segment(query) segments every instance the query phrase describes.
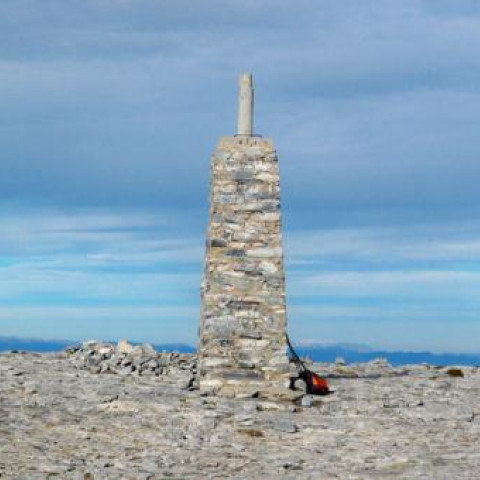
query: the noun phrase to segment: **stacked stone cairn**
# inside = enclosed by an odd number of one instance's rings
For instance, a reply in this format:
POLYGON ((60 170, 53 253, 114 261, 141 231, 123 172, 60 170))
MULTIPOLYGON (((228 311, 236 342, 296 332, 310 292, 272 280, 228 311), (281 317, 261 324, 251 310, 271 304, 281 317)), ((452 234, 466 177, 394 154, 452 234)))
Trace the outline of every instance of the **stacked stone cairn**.
POLYGON ((122 339, 117 345, 95 340, 90 340, 78 345, 67 348, 65 352, 77 367, 95 374, 111 374, 145 376, 151 376, 158 377, 159 382, 175 384, 180 387, 186 389, 194 389, 194 381, 197 370, 197 359, 196 355, 189 354, 157 352, 151 344, 133 345, 122 339))
POLYGON ((207 235, 204 275, 201 288, 201 313, 198 352, 198 376, 196 356, 186 355, 159 354, 149 345, 132 346, 122 341, 117 346, 91 341, 70 352, 79 367, 88 369, 94 373, 112 373, 157 376, 183 383, 186 388, 200 387, 201 393, 240 397, 253 396, 280 398, 287 396, 292 373, 287 354, 285 283, 282 245, 278 161, 272 140, 252 135, 253 125, 253 90, 251 74, 241 74, 237 136, 221 137, 211 160, 210 208, 207 235))
POLYGON ((236 396, 248 392, 288 388, 290 372, 286 349, 286 312, 279 188, 278 158, 271 140, 251 135, 253 95, 250 74, 240 76, 239 135, 221 138, 211 160, 210 208, 204 274, 201 291, 202 303, 199 349, 199 385, 201 390, 236 396))

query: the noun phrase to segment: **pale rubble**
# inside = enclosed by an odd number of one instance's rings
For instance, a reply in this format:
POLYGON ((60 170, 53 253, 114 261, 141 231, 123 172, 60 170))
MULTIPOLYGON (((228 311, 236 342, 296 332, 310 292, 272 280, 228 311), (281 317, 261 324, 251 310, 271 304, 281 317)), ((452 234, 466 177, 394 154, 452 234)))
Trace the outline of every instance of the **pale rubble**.
POLYGON ((0 354, 0 478, 16 480, 72 479, 76 480, 225 478, 250 479, 388 479, 475 480, 480 470, 480 406, 480 370, 475 367, 442 368, 426 365, 390 366, 384 359, 362 364, 312 364, 312 368, 328 377, 335 394, 317 397, 283 389, 283 397, 251 392, 233 398, 203 394, 198 390, 181 384, 186 372, 194 374, 196 355, 161 354, 147 346, 133 346, 127 354, 115 345, 90 342, 63 353, 49 355, 12 353, 0 354), (138 369, 131 371, 121 363, 134 351, 127 362, 140 358, 138 369), (87 359, 97 355, 101 358, 98 365, 87 359))
POLYGON ((174 382, 182 388, 193 388, 194 381, 197 371, 197 356, 173 352, 169 353, 157 352, 151 344, 132 345, 125 340, 119 341, 117 345, 103 341, 90 340, 78 345, 68 348, 65 353, 71 362, 80 369, 84 369, 92 373, 144 376, 151 376, 158 377, 158 381, 168 383, 174 382))

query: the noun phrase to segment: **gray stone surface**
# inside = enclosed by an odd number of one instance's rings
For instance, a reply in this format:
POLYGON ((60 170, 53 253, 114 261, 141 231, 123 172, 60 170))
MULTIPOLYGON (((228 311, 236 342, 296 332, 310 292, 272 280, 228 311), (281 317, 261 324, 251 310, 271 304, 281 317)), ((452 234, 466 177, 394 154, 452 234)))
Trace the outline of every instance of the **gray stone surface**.
POLYGON ((285 284, 281 230, 279 180, 277 157, 271 140, 255 137, 221 137, 211 163, 210 219, 208 227, 204 276, 202 284, 202 309, 200 325, 199 356, 200 386, 203 391, 218 390, 242 394, 243 389, 255 388, 284 387, 288 384, 289 372, 285 338, 286 324, 285 284))
POLYGON ((152 376, 159 377, 159 381, 175 383, 184 388, 192 388, 197 370, 197 357, 193 355, 176 353, 158 353, 150 344, 145 344, 133 346, 123 339, 117 346, 99 341, 88 341, 66 350, 66 354, 70 361, 74 363, 77 368, 90 371, 92 373, 145 376, 152 376))
MULTIPOLYGON (((348 365, 322 364, 320 372, 327 372, 336 394, 325 397, 309 397, 308 407, 300 406, 304 397, 274 401, 259 397, 231 398, 201 395, 200 391, 182 390, 177 384, 185 372, 178 358, 161 357, 168 374, 156 376, 133 373, 93 374, 81 361, 90 347, 60 355, 0 354, 0 478, 12 480, 76 479, 113 480, 214 478, 259 479, 273 478, 300 479, 345 479, 354 480, 389 479, 474 480, 480 470, 480 410, 478 404, 480 392, 480 373, 477 368, 459 367, 464 376, 449 373, 449 369, 420 365, 393 368, 384 362, 348 365)), ((100 359, 100 367, 108 359, 100 359)))

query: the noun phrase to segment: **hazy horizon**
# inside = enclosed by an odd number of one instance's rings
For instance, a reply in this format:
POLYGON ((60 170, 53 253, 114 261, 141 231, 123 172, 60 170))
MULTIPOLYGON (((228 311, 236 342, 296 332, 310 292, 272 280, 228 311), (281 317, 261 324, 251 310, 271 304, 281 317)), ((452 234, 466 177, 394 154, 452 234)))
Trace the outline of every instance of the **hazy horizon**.
MULTIPOLYGON (((406 358, 414 359, 420 355, 426 355, 425 359, 410 362, 415 363, 428 362, 428 357, 433 356, 449 358, 467 357, 475 361, 474 365, 480 365, 480 349, 464 352, 421 349, 414 350, 402 349, 390 349, 363 344, 307 339, 290 339, 298 353, 309 356, 309 352, 328 352, 331 357, 328 361, 334 362, 339 354, 359 354, 373 359, 384 353, 388 355, 402 354, 406 358)), ((16 350, 35 352, 41 351, 46 352, 56 352, 68 347, 73 347, 85 342, 96 341, 116 344, 124 340, 134 345, 145 343, 151 344, 158 348, 167 348, 172 351, 189 352, 197 349, 197 342, 167 342, 157 341, 119 338, 79 338, 75 339, 7 336, 0 336, 0 352, 16 350)))

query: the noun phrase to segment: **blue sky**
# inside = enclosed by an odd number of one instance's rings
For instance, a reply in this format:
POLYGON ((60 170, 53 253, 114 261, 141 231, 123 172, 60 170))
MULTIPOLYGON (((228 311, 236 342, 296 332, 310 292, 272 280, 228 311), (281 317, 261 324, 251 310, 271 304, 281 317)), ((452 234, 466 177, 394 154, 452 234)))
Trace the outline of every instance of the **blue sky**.
POLYGON ((64 1, 2 0, 0 10, 0 334, 57 338, 126 338, 162 342, 196 342, 209 176, 209 158, 219 136, 235 133, 236 77, 240 71, 253 71, 256 96, 256 132, 274 138, 280 160, 290 332, 294 338, 356 342, 392 349, 479 352, 480 331, 480 188, 480 125, 480 4, 475 1, 358 1, 289 0, 242 1, 126 0, 64 1))

